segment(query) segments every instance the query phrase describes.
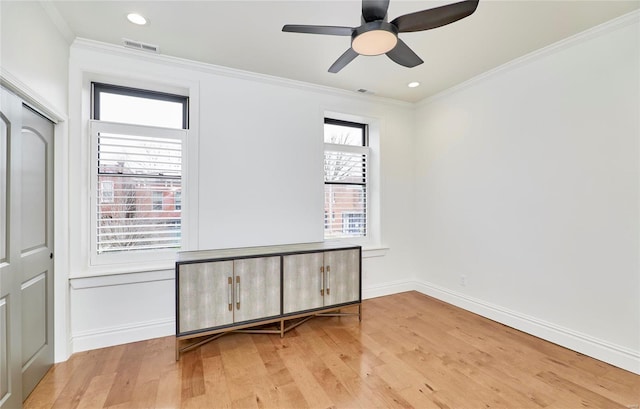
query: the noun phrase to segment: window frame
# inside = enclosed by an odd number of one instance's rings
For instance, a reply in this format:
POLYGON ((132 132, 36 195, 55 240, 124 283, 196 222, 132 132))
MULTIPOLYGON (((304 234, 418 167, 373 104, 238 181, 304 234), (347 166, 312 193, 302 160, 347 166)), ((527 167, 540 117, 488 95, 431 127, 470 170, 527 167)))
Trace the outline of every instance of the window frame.
POLYGON ((150 90, 141 89, 109 84, 97 82, 91 82, 91 119, 96 120, 100 120, 100 98, 102 92, 134 97, 178 103, 182 104, 182 129, 189 129, 189 98, 185 96, 150 90))
POLYGON ((369 125, 366 123, 357 122, 353 121, 349 121, 328 117, 324 117, 324 124, 331 125, 335 125, 348 127, 362 130, 363 139, 361 145, 347 145, 350 146, 358 146, 369 147, 369 125))
MULTIPOLYGON (((91 266, 99 266, 115 264, 142 263, 152 258, 156 261, 170 261, 175 260, 176 253, 188 246, 185 239, 184 226, 185 215, 181 209, 181 246, 176 248, 136 250, 99 253, 97 236, 98 216, 98 207, 100 203, 100 196, 97 189, 99 184, 98 179, 99 175, 98 168, 98 141, 100 132, 117 133, 139 133, 143 132, 145 136, 180 140, 182 164, 180 180, 181 191, 186 192, 186 178, 185 161, 188 131, 183 129, 163 128, 102 121, 90 120, 89 131, 91 152, 90 167, 91 171, 90 180, 90 199, 89 203, 90 223, 89 229, 90 233, 90 254, 89 261, 91 266)), ((184 198, 181 205, 185 206, 184 198)))
POLYGON ((370 226, 371 211, 370 207, 371 175, 370 171, 371 149, 369 145, 369 123, 352 121, 333 118, 325 115, 323 124, 323 159, 328 151, 340 151, 351 154, 356 153, 362 153, 365 157, 363 183, 352 182, 327 182, 323 170, 323 200, 326 200, 326 185, 364 186, 364 196, 365 210, 364 215, 365 219, 364 223, 364 235, 353 236, 347 235, 335 237, 327 237, 327 217, 330 227, 335 217, 335 211, 329 215, 323 206, 325 216, 323 222, 323 240, 328 241, 345 241, 361 243, 370 242, 372 236, 370 226), (343 126, 361 130, 362 134, 362 145, 334 144, 335 143, 324 142, 325 133, 324 128, 326 124, 333 125, 343 126))
POLYGON ((180 236, 180 247, 161 249, 98 253, 98 206, 101 200, 98 193, 99 185, 98 180, 99 176, 98 165, 99 160, 98 143, 98 132, 112 131, 125 133, 132 132, 152 137, 176 139, 180 140, 182 162, 180 180, 181 192, 186 192, 188 173, 187 169, 189 114, 189 96, 109 84, 101 82, 89 81, 89 105, 88 136, 90 140, 88 144, 89 150, 89 225, 87 230, 89 235, 88 258, 88 268, 103 268, 109 266, 126 265, 128 270, 140 272, 144 265, 148 265, 150 256, 156 262, 170 262, 175 260, 176 252, 189 247, 185 228, 188 216, 184 210, 188 205, 187 194, 182 195, 185 199, 181 201, 180 218, 181 223, 180 236), (149 99, 175 102, 182 105, 182 128, 170 128, 119 122, 100 121, 100 97, 103 92, 149 99), (131 268, 135 265, 141 266, 131 268))

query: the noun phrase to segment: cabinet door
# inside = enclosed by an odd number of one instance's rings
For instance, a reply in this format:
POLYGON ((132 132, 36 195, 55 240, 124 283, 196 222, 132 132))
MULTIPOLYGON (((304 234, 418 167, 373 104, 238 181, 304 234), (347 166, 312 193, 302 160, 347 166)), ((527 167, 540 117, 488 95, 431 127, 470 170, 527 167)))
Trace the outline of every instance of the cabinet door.
POLYGON ((275 316, 280 315, 280 256, 234 260, 234 322, 239 322, 275 316))
POLYGON ((357 249, 350 250, 330 251, 324 253, 325 277, 325 306, 327 306, 360 300, 360 255, 357 249))
POLYGON ((289 255, 283 257, 283 313, 289 313, 317 308, 323 307, 324 279, 322 271, 323 261, 323 257, 322 253, 311 253, 307 254, 289 255))
POLYGON ((232 297, 233 261, 221 261, 219 262, 208 262, 179 265, 178 280, 178 332, 182 333, 229 324, 233 323, 233 301, 232 297))

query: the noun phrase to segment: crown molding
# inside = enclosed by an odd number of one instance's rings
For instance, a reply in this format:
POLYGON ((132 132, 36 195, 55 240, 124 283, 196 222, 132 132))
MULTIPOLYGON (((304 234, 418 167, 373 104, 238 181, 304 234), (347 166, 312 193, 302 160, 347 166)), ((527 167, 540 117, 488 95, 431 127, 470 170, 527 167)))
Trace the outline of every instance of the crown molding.
POLYGON ((71 44, 71 50, 78 49, 105 53, 178 68, 194 70, 209 74, 247 80, 296 89, 353 99, 364 102, 398 106, 406 108, 414 108, 413 103, 372 95, 363 95, 337 88, 325 86, 264 74, 232 68, 161 54, 157 54, 125 48, 126 47, 78 37, 71 44))
POLYGON ((596 26, 525 55, 476 76, 468 80, 415 103, 414 106, 418 108, 462 91, 473 86, 490 79, 502 73, 514 70, 524 65, 551 55, 581 43, 598 37, 635 23, 636 24, 640 22, 640 10, 636 10, 622 16, 596 26))
POLYGON ((42 7, 51 21, 63 37, 66 40, 67 44, 71 44, 75 38, 75 34, 61 15, 51 0, 39 0, 39 3, 42 7))

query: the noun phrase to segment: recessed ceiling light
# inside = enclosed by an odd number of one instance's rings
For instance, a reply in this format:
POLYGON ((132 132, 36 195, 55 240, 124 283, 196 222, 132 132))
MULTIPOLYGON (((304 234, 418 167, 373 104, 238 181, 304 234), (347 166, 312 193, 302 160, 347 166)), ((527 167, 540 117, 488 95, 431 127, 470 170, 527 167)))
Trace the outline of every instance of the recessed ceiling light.
POLYGON ((420 83, 415 81, 414 82, 410 82, 408 85, 408 87, 413 88, 419 87, 420 83))
POLYGON ((147 21, 142 15, 135 13, 131 13, 127 15, 127 19, 132 23, 139 25, 144 25, 148 22, 147 21))

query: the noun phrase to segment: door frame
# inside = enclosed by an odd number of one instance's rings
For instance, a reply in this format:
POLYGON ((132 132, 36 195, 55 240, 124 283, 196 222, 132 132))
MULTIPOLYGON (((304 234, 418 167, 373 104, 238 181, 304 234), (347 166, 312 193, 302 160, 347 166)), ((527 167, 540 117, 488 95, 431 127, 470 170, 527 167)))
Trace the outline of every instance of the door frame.
POLYGON ((68 190, 68 117, 41 95, 7 71, 4 67, 0 67, 0 85, 23 100, 25 104, 54 123, 54 136, 53 147, 54 151, 53 212, 54 226, 53 247, 55 252, 54 261, 54 312, 54 363, 65 361, 70 357, 72 349, 70 332, 69 273, 69 236, 66 230, 55 227, 68 225, 69 221, 68 211, 69 207, 68 190))

